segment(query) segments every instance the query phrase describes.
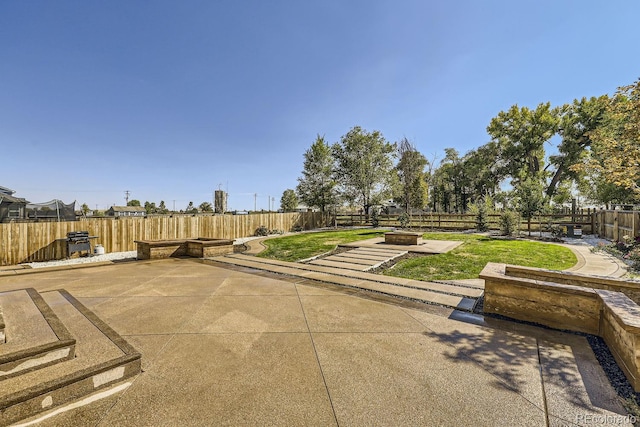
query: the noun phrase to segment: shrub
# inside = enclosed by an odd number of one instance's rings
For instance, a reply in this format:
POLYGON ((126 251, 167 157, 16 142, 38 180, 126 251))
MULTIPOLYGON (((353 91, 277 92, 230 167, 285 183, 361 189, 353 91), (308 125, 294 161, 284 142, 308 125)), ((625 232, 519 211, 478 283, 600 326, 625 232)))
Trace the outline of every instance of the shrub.
POLYGON ((374 228, 378 228, 379 226, 379 213, 377 209, 373 209, 371 215, 371 219, 372 225, 374 228))
POLYGON ((263 225, 261 225, 261 226, 257 228, 254 235, 257 236, 267 236, 270 234, 268 228, 263 225))
POLYGON ((510 236, 514 234, 517 230, 519 223, 519 218, 517 213, 513 211, 506 210, 501 213, 499 221, 501 231, 503 235, 510 236))
POLYGON ((401 228, 406 228, 409 226, 410 222, 410 216, 405 212, 403 212, 398 218, 401 228))
POLYGON ((488 219, 488 214, 486 206, 484 200, 480 200, 477 205, 476 220, 476 227, 477 231, 481 232, 485 232, 489 230, 488 219))

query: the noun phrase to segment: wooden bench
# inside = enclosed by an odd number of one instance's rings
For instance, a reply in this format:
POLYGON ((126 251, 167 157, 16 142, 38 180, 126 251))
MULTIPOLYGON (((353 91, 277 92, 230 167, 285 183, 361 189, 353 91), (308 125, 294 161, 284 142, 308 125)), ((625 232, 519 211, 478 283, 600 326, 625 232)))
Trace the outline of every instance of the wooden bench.
POLYGON ((142 260, 189 256, 199 258, 206 258, 219 255, 233 253, 234 249, 233 244, 233 240, 226 239, 206 238, 200 237, 191 239, 159 240, 146 240, 134 241, 137 246, 137 259, 142 260))
POLYGON ((390 232, 384 234, 385 242, 386 244, 403 245, 418 245, 418 240, 421 236, 421 233, 405 232, 390 232))

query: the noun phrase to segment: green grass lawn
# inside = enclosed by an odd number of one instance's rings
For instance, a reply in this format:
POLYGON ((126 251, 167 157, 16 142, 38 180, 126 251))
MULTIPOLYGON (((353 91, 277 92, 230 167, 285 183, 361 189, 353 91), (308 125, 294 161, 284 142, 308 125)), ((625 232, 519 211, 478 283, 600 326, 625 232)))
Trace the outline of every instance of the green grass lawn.
POLYGON ((256 256, 260 257, 276 259, 286 261, 296 261, 305 259, 331 251, 340 244, 382 236, 388 230, 382 229, 352 229, 354 230, 335 231, 304 233, 269 239, 263 242, 267 249, 256 256))
MULTIPOLYGON (((477 278, 480 272, 488 262, 496 262, 558 270, 563 270, 575 265, 577 259, 571 250, 557 245, 525 240, 514 240, 494 239, 481 235, 457 233, 424 233, 423 238, 429 240, 455 240, 464 242, 461 246, 446 254, 422 256, 401 261, 383 274, 421 280, 445 280, 477 278)), ((334 249, 340 244, 382 236, 388 230, 380 229, 356 229, 352 230, 303 233, 265 240, 264 244, 268 248, 257 256, 261 257, 290 261, 297 261, 325 253, 334 249)))
POLYGON ((421 280, 447 280, 477 278, 480 272, 488 262, 506 263, 510 264, 556 270, 561 270, 569 268, 576 264, 577 258, 570 249, 556 245, 539 242, 523 240, 512 240, 494 239, 480 235, 452 233, 424 233, 423 238, 429 240, 459 240, 465 243, 448 253, 414 258, 400 262, 383 274, 421 280))

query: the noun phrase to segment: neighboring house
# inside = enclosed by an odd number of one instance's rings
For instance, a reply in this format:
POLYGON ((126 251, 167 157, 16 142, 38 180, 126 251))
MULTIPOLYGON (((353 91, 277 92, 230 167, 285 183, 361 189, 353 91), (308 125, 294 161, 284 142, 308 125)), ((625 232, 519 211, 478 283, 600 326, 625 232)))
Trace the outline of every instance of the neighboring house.
POLYGON ((107 216, 118 217, 146 217, 146 211, 144 207, 138 206, 112 206, 106 213, 107 216))
POLYGON ((19 198, 12 196, 16 191, 0 186, 0 222, 8 222, 12 220, 22 219, 26 219, 26 206, 29 202, 23 198, 19 198))

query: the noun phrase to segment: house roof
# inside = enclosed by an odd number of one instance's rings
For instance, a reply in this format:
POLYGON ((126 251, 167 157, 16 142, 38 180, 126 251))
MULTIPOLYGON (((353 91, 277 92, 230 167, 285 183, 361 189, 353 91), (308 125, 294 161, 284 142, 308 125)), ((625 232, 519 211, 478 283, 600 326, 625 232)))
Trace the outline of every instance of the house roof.
POLYGON ((14 197, 11 195, 0 192, 0 203, 8 202, 9 203, 18 203, 25 204, 29 203, 26 199, 14 197))
POLYGON ((140 206, 112 206, 110 209, 114 212, 146 212, 145 208, 140 206))
POLYGON ((16 192, 15 191, 5 187, 0 186, 0 193, 10 195, 12 195, 16 192))

